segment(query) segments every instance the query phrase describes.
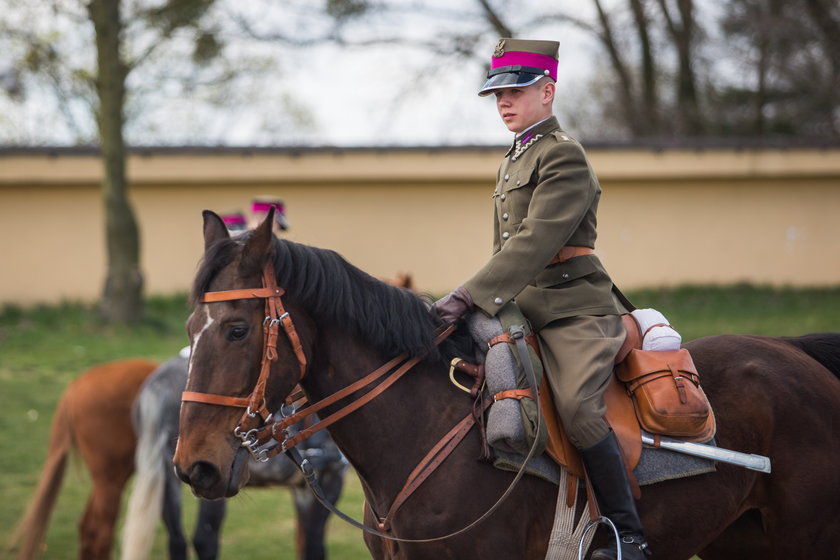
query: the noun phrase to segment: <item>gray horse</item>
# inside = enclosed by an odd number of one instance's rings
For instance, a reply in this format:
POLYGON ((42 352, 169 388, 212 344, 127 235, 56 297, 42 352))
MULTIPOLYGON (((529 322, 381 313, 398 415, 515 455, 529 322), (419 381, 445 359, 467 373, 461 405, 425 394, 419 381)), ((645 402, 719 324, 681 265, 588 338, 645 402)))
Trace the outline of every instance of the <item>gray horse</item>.
MULTIPOLYGON (((188 358, 181 354, 162 364, 145 382, 133 406, 133 420, 138 439, 135 457, 136 473, 134 487, 129 501, 122 543, 122 560, 135 560, 148 558, 158 517, 162 515, 168 534, 169 555, 172 560, 187 559, 187 546, 181 522, 181 481, 175 476, 171 459, 174 453, 179 425, 180 398, 187 381, 188 358)), ((309 560, 325 559, 325 525, 330 512, 319 503, 292 461, 281 454, 264 463, 251 460, 249 485, 256 486, 282 485, 291 488, 297 515, 298 558, 309 560)), ((312 464, 327 499, 333 504, 337 502, 342 490, 348 463, 326 432, 322 431, 302 444, 300 451, 312 464)), ((201 499, 193 542, 199 560, 215 559, 218 555, 219 535, 226 508, 225 500, 209 501, 201 499)))

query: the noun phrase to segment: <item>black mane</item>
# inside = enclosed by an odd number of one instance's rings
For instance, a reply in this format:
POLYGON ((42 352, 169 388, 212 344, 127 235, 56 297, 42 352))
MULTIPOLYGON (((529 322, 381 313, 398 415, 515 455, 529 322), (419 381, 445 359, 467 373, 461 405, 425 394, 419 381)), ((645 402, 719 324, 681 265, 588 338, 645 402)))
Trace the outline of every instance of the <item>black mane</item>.
MULTIPOLYGON (((301 304, 318 320, 337 322, 351 330, 380 350, 390 355, 407 354, 417 356, 428 352, 430 358, 440 356, 434 344, 435 330, 441 323, 428 309, 427 304, 411 291, 386 284, 351 264, 336 252, 275 238, 273 242, 274 266, 278 284, 284 288, 289 296, 301 304)), ((208 249, 196 275, 192 296, 193 304, 206 291, 213 278, 235 259, 250 232, 233 239, 217 242, 208 249)), ((442 353, 447 355, 459 353, 452 348, 452 343, 447 343, 442 353)))

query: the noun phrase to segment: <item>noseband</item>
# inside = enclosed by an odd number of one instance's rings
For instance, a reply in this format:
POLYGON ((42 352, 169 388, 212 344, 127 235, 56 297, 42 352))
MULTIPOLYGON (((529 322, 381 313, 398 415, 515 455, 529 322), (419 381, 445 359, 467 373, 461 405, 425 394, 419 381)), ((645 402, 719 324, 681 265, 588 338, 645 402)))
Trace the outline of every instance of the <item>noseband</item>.
POLYGON ((209 303, 248 299, 265 299, 265 317, 262 324, 263 332, 263 352, 259 378, 249 397, 235 397, 206 393, 186 391, 182 393, 182 401, 228 406, 246 409, 234 433, 251 453, 256 456, 257 438, 257 431, 252 425, 252 421, 259 415, 262 424, 269 423, 272 414, 267 407, 265 396, 266 387, 271 365, 278 360, 277 342, 281 323, 300 366, 300 380, 306 373, 307 362, 300 339, 290 316, 283 306, 282 300, 285 290, 278 286, 272 264, 269 262, 264 265, 261 288, 229 290, 203 293, 201 303, 209 303))

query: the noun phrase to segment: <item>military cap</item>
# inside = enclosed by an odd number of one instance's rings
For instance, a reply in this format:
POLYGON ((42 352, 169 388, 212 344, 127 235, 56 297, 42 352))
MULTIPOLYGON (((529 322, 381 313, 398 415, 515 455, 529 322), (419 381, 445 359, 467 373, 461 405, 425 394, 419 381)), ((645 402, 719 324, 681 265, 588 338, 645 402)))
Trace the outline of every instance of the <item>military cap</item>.
POLYGON ((271 196, 259 196, 252 199, 251 212, 256 219, 261 220, 269 211, 273 207, 275 211, 274 217, 277 224, 281 230, 286 230, 290 227, 285 216, 285 206, 283 201, 271 196))
POLYGON ((491 60, 491 67, 487 75, 487 80, 480 90, 478 95, 485 96, 497 89, 531 85, 544 76, 548 76, 556 82, 557 76, 559 41, 529 40, 504 38, 497 41, 491 60))
POLYGON ((225 214, 221 216, 221 217, 228 230, 232 235, 246 231, 247 227, 245 216, 240 211, 235 213, 225 214))

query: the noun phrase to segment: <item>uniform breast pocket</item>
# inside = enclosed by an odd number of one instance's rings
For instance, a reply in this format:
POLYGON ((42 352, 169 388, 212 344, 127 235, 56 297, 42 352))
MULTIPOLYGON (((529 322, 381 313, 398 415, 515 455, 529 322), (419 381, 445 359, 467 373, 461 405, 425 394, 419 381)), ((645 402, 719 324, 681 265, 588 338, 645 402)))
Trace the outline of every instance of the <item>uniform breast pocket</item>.
POLYGON ((524 171, 510 174, 503 182, 499 190, 499 194, 496 198, 496 202, 499 214, 504 222, 508 222, 512 225, 518 225, 527 215, 529 205, 534 191, 535 183, 532 179, 531 173, 524 171))

